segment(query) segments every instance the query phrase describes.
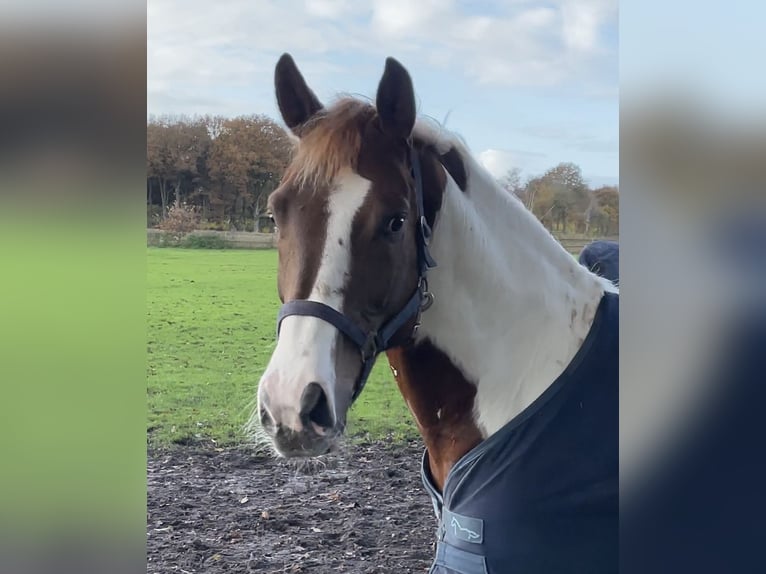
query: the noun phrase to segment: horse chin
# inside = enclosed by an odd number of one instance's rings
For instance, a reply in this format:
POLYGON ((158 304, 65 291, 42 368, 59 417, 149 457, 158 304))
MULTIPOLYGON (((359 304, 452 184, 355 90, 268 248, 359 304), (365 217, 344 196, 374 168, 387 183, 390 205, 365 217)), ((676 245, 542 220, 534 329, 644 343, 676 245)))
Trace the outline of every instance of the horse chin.
POLYGON ((319 458, 334 452, 334 448, 332 444, 324 445, 318 445, 312 449, 292 450, 284 450, 275 444, 275 449, 280 458, 283 458, 293 460, 310 459, 319 458))
POLYGON ((329 454, 338 450, 340 439, 343 433, 343 426, 327 430, 322 434, 312 431, 306 432, 278 432, 272 441, 275 451, 281 458, 294 459, 303 459, 316 458, 329 454))

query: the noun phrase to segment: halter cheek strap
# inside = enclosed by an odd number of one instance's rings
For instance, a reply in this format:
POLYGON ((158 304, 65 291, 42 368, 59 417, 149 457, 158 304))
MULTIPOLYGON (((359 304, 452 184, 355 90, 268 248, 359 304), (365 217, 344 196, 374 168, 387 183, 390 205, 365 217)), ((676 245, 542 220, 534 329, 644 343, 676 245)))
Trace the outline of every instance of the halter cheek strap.
POLYGON ((418 220, 418 230, 416 238, 418 285, 415 291, 403 308, 376 330, 366 331, 359 327, 355 322, 339 311, 321 302, 306 300, 293 300, 282 305, 277 318, 277 336, 279 336, 282 321, 289 316, 312 316, 331 324, 353 342, 360 351, 362 369, 354 387, 352 402, 358 397, 365 385, 377 357, 380 353, 392 347, 391 342, 397 332, 411 319, 416 318, 413 336, 420 323, 420 314, 429 308, 433 301, 433 296, 428 289, 426 277, 428 269, 435 267, 436 263, 429 253, 428 247, 432 232, 425 216, 423 194, 422 174, 419 158, 415 148, 410 146, 410 158, 413 178, 415 183, 415 191, 418 220))

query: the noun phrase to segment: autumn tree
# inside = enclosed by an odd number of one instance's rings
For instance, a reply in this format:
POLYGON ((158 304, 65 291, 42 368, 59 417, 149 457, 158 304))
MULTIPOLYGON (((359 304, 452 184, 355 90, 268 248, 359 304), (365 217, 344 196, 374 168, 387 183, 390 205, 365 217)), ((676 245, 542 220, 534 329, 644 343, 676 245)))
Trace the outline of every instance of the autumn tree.
POLYGON ((593 224, 601 235, 613 235, 619 232, 619 195, 618 188, 614 186, 603 186, 593 191, 596 207, 591 218, 593 224))
POLYGON ((167 212, 169 193, 169 188, 176 175, 175 165, 172 158, 166 130, 163 126, 155 122, 150 122, 147 126, 147 175, 149 204, 152 200, 152 186, 155 181, 159 188, 162 218, 167 212))
POLYGON ((619 222, 619 211, 617 187, 602 187, 595 191, 591 190, 583 178, 580 168, 574 163, 561 163, 541 175, 529 178, 524 185, 520 184, 521 174, 515 170, 499 180, 500 185, 507 190, 513 190, 529 210, 551 231, 573 231, 588 234, 595 228, 602 235, 617 233, 619 222))
POLYGON ((549 229, 565 231, 572 226, 580 230, 584 227, 585 215, 590 203, 589 189, 583 178, 579 167, 571 163, 562 163, 545 172, 542 176, 532 178, 528 181, 522 194, 525 204, 549 229))
POLYGON ((289 159, 293 145, 282 128, 267 117, 254 115, 235 118, 208 116, 193 118, 166 116, 150 119, 147 126, 147 194, 150 207, 159 200, 162 219, 166 218, 171 201, 178 208, 183 205, 197 208, 203 221, 215 220, 240 227, 258 216, 265 208, 266 197, 277 185, 289 159))
POLYGON ((543 177, 553 189, 552 215, 557 229, 566 231, 571 223, 579 232, 584 230, 585 215, 590 205, 589 189, 582 176, 580 168, 572 163, 561 163, 546 172, 543 177))
POLYGON ((192 120, 182 117, 166 117, 151 120, 147 126, 147 168, 148 188, 151 199, 152 179, 158 183, 163 219, 167 213, 171 192, 176 206, 180 206, 185 196, 190 195, 201 180, 203 167, 199 160, 204 157, 211 140, 205 123, 201 120, 192 120))
POLYGON ((209 176, 213 191, 210 202, 220 215, 241 221, 248 217, 256 218, 264 209, 267 196, 276 186, 289 160, 292 144, 282 128, 269 118, 256 115, 224 120, 219 134, 213 139, 208 160, 209 176))
MULTIPOLYGON (((147 125, 147 202, 150 213, 159 202, 160 220, 166 220, 172 204, 174 221, 167 221, 167 226, 177 226, 175 220, 182 220, 184 228, 199 221, 208 225, 239 228, 256 228, 258 217, 264 213, 267 196, 276 188, 289 161, 293 144, 283 129, 271 119, 261 114, 230 118, 207 116, 191 118, 180 116, 166 116, 150 119, 147 125)), ((585 184, 580 168, 572 163, 561 163, 538 176, 530 178, 523 184, 520 168, 511 169, 498 181, 502 187, 519 198, 527 208, 550 230, 591 232, 592 228, 602 235, 613 235, 619 230, 619 195, 616 187, 602 187, 593 191, 585 184)))

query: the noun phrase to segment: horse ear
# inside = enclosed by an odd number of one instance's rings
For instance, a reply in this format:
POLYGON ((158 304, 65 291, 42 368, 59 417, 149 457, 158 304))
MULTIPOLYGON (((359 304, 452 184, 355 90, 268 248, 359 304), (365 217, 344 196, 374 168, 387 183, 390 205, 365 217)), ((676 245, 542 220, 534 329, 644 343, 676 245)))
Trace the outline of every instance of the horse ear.
POLYGON ((398 61, 390 57, 386 59, 384 72, 378 87, 376 102, 377 111, 380 118, 383 131, 389 135, 398 139, 406 139, 410 137, 415 122, 416 110, 414 91, 412 81, 408 72, 398 61))
POLYGON ((284 121, 294 134, 299 135, 300 127, 323 107, 321 103, 313 92, 308 86, 290 54, 285 53, 280 58, 275 69, 275 86, 278 105, 284 121))

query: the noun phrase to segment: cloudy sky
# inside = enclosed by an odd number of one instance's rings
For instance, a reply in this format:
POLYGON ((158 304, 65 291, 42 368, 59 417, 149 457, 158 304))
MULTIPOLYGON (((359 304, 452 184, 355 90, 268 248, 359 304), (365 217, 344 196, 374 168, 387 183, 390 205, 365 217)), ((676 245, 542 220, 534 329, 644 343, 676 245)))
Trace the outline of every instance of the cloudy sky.
POLYGON ((481 1, 455 0, 199 0, 148 0, 148 114, 238 114, 263 113, 279 119, 273 88, 273 68, 281 52, 290 52, 318 97, 327 103, 342 92, 373 98, 386 56, 397 57, 413 76, 420 113, 436 119, 460 134, 489 170, 498 176, 516 166, 527 175, 535 175, 564 160, 578 163, 592 186, 618 182, 618 119, 617 0, 481 1))

